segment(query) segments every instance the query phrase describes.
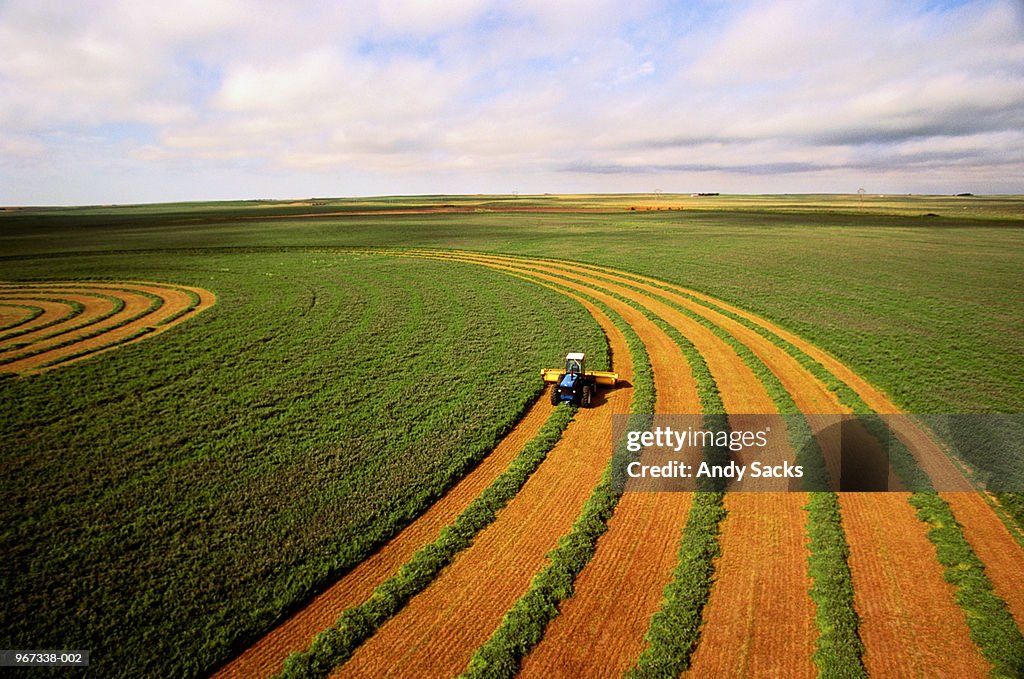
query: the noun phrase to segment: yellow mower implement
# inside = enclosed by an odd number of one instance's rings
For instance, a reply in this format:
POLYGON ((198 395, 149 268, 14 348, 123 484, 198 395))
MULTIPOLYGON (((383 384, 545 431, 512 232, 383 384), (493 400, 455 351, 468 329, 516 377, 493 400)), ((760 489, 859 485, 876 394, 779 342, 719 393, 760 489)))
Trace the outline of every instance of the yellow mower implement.
MULTIPOLYGON (((614 372, 602 371, 585 371, 585 376, 594 377, 597 383, 606 386, 615 386, 618 378, 618 374, 614 372)), ((549 383, 558 382, 560 377, 564 374, 563 368, 545 368, 540 370, 544 382, 549 383)))

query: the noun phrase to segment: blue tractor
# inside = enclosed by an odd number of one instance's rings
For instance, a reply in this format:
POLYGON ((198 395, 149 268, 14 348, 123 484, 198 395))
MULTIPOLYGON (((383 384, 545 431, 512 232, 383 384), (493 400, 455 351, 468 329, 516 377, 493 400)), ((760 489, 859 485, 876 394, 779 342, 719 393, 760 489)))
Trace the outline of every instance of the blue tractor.
POLYGON ((542 369, 541 374, 545 382, 552 384, 550 391, 550 399, 552 404, 568 403, 584 407, 590 407, 599 385, 614 386, 618 378, 617 373, 600 371, 585 371, 585 353, 569 353, 566 357, 565 369, 542 369))

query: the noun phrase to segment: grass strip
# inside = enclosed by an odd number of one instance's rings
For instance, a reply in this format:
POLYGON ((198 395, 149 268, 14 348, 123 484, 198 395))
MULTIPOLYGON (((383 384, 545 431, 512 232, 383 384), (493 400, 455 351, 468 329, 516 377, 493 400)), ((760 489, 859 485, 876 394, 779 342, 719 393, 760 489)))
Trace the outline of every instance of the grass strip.
POLYGON ((1024 640, 1004 601, 994 593, 992 583, 985 574, 983 564, 968 543, 948 504, 937 493, 913 493, 909 501, 917 510, 918 518, 931 526, 927 536, 935 544, 938 561, 945 567, 944 578, 957 587, 956 601, 965 613, 972 638, 983 654, 993 665, 990 676, 1011 678, 1024 676, 1024 640))
POLYGON ((334 625, 316 636, 309 649, 289 655, 280 676, 285 677, 325 677, 337 666, 347 661, 355 650, 383 624, 397 613, 409 599, 426 588, 459 552, 467 548, 478 533, 492 523, 501 509, 515 496, 558 441, 576 412, 574 406, 557 407, 535 437, 528 442, 506 470, 465 509, 451 525, 445 527, 435 541, 419 549, 397 574, 379 585, 365 602, 344 611, 334 625))
MULTIPOLYGON (((560 538, 558 547, 549 554, 549 564, 533 578, 527 591, 504 616, 500 625, 491 636, 474 654, 462 677, 483 678, 514 677, 524 656, 541 640, 549 622, 558 615, 558 605, 573 594, 575 579, 595 554, 597 540, 607 531, 607 525, 621 496, 613 487, 612 475, 616 465, 621 464, 620 449, 616 451, 569 533, 560 538)), ((633 329, 615 312, 603 303, 577 291, 572 291, 602 309, 624 334, 633 362, 633 395, 630 407, 632 413, 641 415, 653 412, 655 397, 653 374, 645 347, 633 329)))
POLYGON ((810 595, 816 606, 815 620, 819 634, 813 659, 819 670, 819 677, 827 679, 850 679, 868 676, 863 661, 864 645, 859 635, 860 620, 854 607, 854 593, 851 573, 848 562, 850 550, 844 534, 838 496, 831 492, 812 492, 806 509, 809 515, 807 526, 810 554, 808 558, 809 574, 813 582, 810 595))

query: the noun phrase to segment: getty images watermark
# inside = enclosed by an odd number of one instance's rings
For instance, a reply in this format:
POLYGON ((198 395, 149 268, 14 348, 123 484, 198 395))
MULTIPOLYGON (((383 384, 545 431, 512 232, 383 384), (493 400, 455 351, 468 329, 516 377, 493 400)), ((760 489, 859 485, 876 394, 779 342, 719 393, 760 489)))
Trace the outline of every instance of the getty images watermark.
POLYGON ((1024 492, 1024 415, 769 415, 747 414, 719 415, 647 415, 613 415, 613 483, 616 490, 625 492, 712 491, 784 492, 789 491, 957 491, 1024 492))

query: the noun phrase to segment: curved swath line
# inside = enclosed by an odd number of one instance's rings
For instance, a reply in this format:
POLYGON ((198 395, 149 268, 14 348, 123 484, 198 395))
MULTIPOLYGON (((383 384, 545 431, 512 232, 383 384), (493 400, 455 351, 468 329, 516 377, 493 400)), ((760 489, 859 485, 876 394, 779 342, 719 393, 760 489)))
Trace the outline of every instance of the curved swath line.
MULTIPOLYGON (((945 643, 939 644, 946 649, 958 646, 962 649, 963 671, 971 671, 979 666, 977 649, 970 641, 963 623, 962 613, 953 604, 941 575, 941 569, 934 560, 928 558, 933 549, 924 536, 924 526, 916 518, 905 501, 905 497, 890 495, 876 499, 879 505, 886 505, 887 509, 880 514, 876 514, 876 518, 887 518, 902 526, 901 531, 907 535, 905 549, 910 550, 909 544, 914 542, 913 554, 922 564, 931 562, 932 566, 926 570, 914 566, 908 561, 898 568, 905 576, 918 571, 921 582, 917 590, 923 592, 931 588, 933 594, 927 602, 920 598, 906 604, 919 606, 912 619, 929 620, 931 625, 921 625, 916 637, 924 640, 924 646, 919 651, 934 650, 936 637, 928 637, 928 631, 941 632, 945 643)), ((736 659, 746 657, 743 647, 728 653, 729 642, 737 639, 734 625, 712 623, 707 625, 707 633, 711 638, 702 643, 694 659, 694 672, 710 674, 750 671, 751 666, 715 665, 728 655, 734 663, 736 659), (734 631, 723 635, 730 628, 734 631)), ((741 516, 737 506, 746 499, 742 496, 729 496, 730 518, 726 522, 722 537, 723 545, 727 547, 730 528, 735 525, 737 516, 741 516)), ((988 511, 989 529, 1002 529, 1002 548, 1019 554, 1019 545, 1012 541, 993 513, 988 511)), ((1012 587, 1011 582, 1006 582, 1000 589, 1005 590, 1008 599, 1014 595, 1021 600, 1020 589, 1012 587)), ((716 594, 736 583, 734 578, 723 577, 716 587, 716 594)), ((957 495, 957 501, 979 503, 984 501, 977 495, 957 495)), ((706 613, 717 618, 715 605, 716 601, 714 593, 706 613)), ((604 267, 582 267, 601 271, 605 273, 624 274, 604 267)), ((735 572, 749 577, 751 563, 745 568, 736 569, 735 572)), ((794 397, 799 397, 802 390, 788 387, 794 397)), ((759 513, 755 507, 750 507, 754 521, 759 513)), ((575 264, 569 265, 560 261, 559 266, 571 266, 571 270, 578 270, 575 264)), ((717 304, 717 300, 704 296, 711 304, 717 304)), ((724 556, 721 567, 728 568, 727 560, 724 556)), ((1013 570, 1004 570, 1003 575, 1009 577, 1013 570)), ((914 587, 906 586, 903 591, 911 591, 914 587)), ((749 318, 757 318, 750 314, 744 314, 749 318)), ((932 662, 938 662, 940 658, 934 657, 932 662)), ((662 284, 658 287, 672 287, 662 284)), ((736 548, 744 547, 742 542, 736 548)), ((872 545, 878 551, 879 545, 872 545)), ((851 511, 847 502, 847 511, 851 511)), ((895 548, 891 543, 888 548, 895 548)), ((764 499, 759 504, 764 505, 764 499)))
MULTIPOLYGON (((45 313, 45 311, 42 307, 26 304, 10 303, 0 297, 0 314, 3 314, 2 309, 8 309, 7 316, 12 319, 4 323, 0 323, 0 332, 12 329, 31 321, 45 313)), ((4 336, 0 334, 0 339, 4 336)))
MULTIPOLYGON (((920 648, 916 660, 907 659, 905 640, 884 638, 890 628, 876 628, 873 616, 866 621, 865 638, 875 640, 869 646, 868 663, 873 656, 876 671, 908 671, 939 646, 948 650, 949 644, 936 643, 935 633, 944 628, 947 637, 957 638, 966 651, 961 656, 964 671, 972 671, 984 666, 977 653, 963 638, 962 612, 948 605, 949 596, 942 582, 929 571, 930 580, 923 578, 916 587, 908 582, 896 596, 908 591, 924 592, 930 586, 937 596, 916 598, 903 604, 918 607, 908 618, 919 623, 915 637, 924 640, 924 647, 920 648), (898 662, 901 655, 903 664, 879 665, 879 657, 898 662), (894 646, 899 647, 903 653, 894 652, 894 646), (876 649, 889 646, 883 653, 876 649), (875 654, 870 653, 871 646, 877 650, 875 654)), ((1019 622, 1024 595, 1015 583, 1017 569, 1010 564, 1019 564, 1024 554, 981 496, 975 493, 958 493, 944 496, 958 516, 970 516, 972 521, 965 521, 965 535, 986 564, 1000 564, 990 575, 998 594, 1004 599, 1019 622)), ((876 498, 868 505, 854 502, 849 495, 842 498, 844 509, 852 523, 864 520, 899 525, 898 531, 906 537, 903 546, 905 552, 910 542, 917 541, 917 556, 925 563, 932 548, 923 536, 923 526, 908 508, 905 496, 888 495, 876 498)), ((871 582, 863 570, 878 565, 875 555, 880 549, 880 545, 859 543, 855 533, 851 542, 855 553, 851 560, 854 566, 861 564, 860 580, 878 586, 878 581, 871 582)), ((905 578, 914 573, 924 576, 908 561, 901 566, 891 566, 889 580, 898 571, 905 578)), ((897 432, 911 444, 922 445, 923 432, 904 429, 897 432)), ((886 596, 864 596, 864 584, 858 590, 858 606, 863 610, 866 601, 874 602, 886 596)), ((747 312, 742 312, 743 317, 768 327, 769 331, 778 329, 747 312)), ((783 331, 786 340, 810 348, 808 344, 797 337, 783 331)), ((710 308, 730 306, 703 295, 710 308)), ((933 653, 924 668, 942 662, 941 658, 933 653)), ((883 550, 890 554, 898 551, 893 543, 883 550)), ((602 267, 585 267, 606 272, 615 271, 602 267)), ((684 289, 658 282, 658 287, 684 289)), ((656 280, 645 277, 628 275, 635 279, 656 280)), ((881 527, 876 525, 871 531, 877 535, 881 527)), ((710 624, 711 632, 719 628, 710 624)), ((704 671, 716 671, 704 666, 704 671)), ((815 349, 819 357, 824 353, 815 349)))
POLYGON ((149 312, 155 300, 145 295, 133 293, 127 295, 122 291, 120 296, 108 293, 117 291, 106 288, 92 291, 91 294, 108 298, 120 304, 120 308, 115 307, 115 311, 96 319, 92 319, 58 332, 50 332, 46 335, 37 339, 21 353, 14 356, 6 356, 0 360, 0 366, 9 366, 32 359, 35 364, 45 363, 47 359, 38 359, 43 355, 66 347, 72 344, 91 338, 120 326, 136 318, 149 312))
POLYGON ((58 298, 56 293, 44 290, 39 293, 48 297, 38 296, 34 298, 41 303, 45 302, 68 307, 68 311, 59 317, 32 326, 6 336, 0 343, 0 354, 15 350, 15 345, 24 345, 29 346, 33 343, 46 340, 61 334, 74 331, 110 317, 120 309, 119 301, 113 297, 91 293, 65 294, 58 298))
MULTIPOLYGON (((544 677, 563 671, 583 677, 604 670, 617 676, 628 670, 645 646, 644 636, 650 619, 661 603, 661 592, 671 577, 682 520, 671 521, 670 506, 682 504, 687 495, 628 493, 620 501, 593 558, 576 581, 574 596, 561 604, 560 615, 551 622, 542 641, 523 662, 522 677, 544 677)), ((742 578, 729 578, 742 587, 726 593, 726 613, 735 613, 729 604, 753 599, 759 594, 775 594, 788 608, 742 609, 743 625, 770 627, 787 633, 759 636, 741 632, 734 620, 724 620, 719 630, 732 645, 749 646, 756 674, 815 675, 811 657, 816 635, 812 602, 803 594, 810 588, 806 567, 804 494, 737 494, 726 497, 728 516, 723 526, 724 565, 735 574, 753 559, 758 563, 742 578), (774 548, 763 552, 758 536, 769 539, 774 548)), ((775 411, 758 378, 744 367, 734 350, 704 327, 661 302, 598 277, 577 276, 578 270, 566 267, 565 274, 625 294, 666 321, 692 342, 708 363, 727 411, 741 413, 775 411)), ((695 412, 689 408, 662 407, 658 386, 660 412, 695 412)), ((563 270, 543 263, 531 262, 531 270, 563 270)), ((740 657, 716 643, 725 657, 740 657)), ((713 616, 720 607, 714 599, 708 605, 713 616)), ((662 366, 661 377, 672 374, 672 366, 662 366)), ((714 592, 722 599, 723 587, 719 584, 714 592)))
MULTIPOLYGON (((140 290, 118 288, 109 290, 124 294, 138 295, 142 299, 148 300, 149 305, 121 321, 116 325, 106 325, 76 337, 73 342, 63 343, 56 348, 69 347, 70 353, 62 353, 55 358, 46 358, 40 367, 51 367, 72 360, 85 357, 96 352, 115 347, 123 343, 140 337, 156 328, 150 325, 136 326, 135 324, 148 320, 165 305, 166 300, 158 295, 140 290), (133 331, 130 335, 126 331, 133 327, 133 331)), ((126 312, 132 306, 126 302, 126 312)), ((43 356, 54 353, 48 350, 43 356)))
MULTIPOLYGON (((918 541, 922 544, 919 545, 923 551, 927 552, 930 550, 930 546, 923 541, 918 541)), ((951 610, 947 610, 953 620, 955 620, 958 612, 954 609, 949 609, 951 610)), ((970 649, 970 641, 965 641, 963 633, 956 635, 962 638, 958 640, 963 643, 967 643, 970 649)), ((917 525, 916 523, 916 528, 918 528, 920 533, 921 525, 919 521, 917 525)), ((730 498, 730 502, 736 503, 734 499, 730 498)), ((906 508, 905 502, 903 505, 904 509, 906 508)), ((525 258, 520 258, 519 261, 521 261, 525 258)), ((964 630, 962 629, 958 632, 963 632, 964 630)), ((800 394, 800 392, 798 389, 797 393, 800 394)), ((559 262, 564 265, 564 262, 559 262)), ((436 255, 438 253, 432 253, 436 255)), ((485 256, 484 254, 480 256, 485 256)), ((800 372, 805 372, 804 370, 800 372)), ((950 597, 946 597, 947 599, 950 597)), ((969 652, 968 654, 970 654, 970 650, 969 652)), ((466 253, 461 253, 464 254, 466 253)))
MULTIPOLYGON (((117 283, 123 287, 134 286, 138 289, 152 291, 170 291, 176 297, 182 294, 189 298, 188 304, 182 307, 180 301, 173 304, 181 307, 175 314, 161 319, 157 325, 161 326, 173 323, 183 316, 199 308, 205 308, 215 303, 216 299, 215 295, 207 290, 195 287, 140 281, 121 281, 117 283)), ((167 303, 174 302, 170 298, 167 303)))
MULTIPOLYGON (((200 288, 136 281, 79 282, 46 282, 34 287, 26 284, 7 285, 1 292, 17 289, 24 294, 44 294, 62 295, 67 299, 111 299, 111 308, 97 318, 53 328, 21 354, 0 361, 0 372, 34 372, 69 363, 163 331, 213 304, 216 298, 213 294, 200 288)), ((19 338, 19 343, 32 337, 19 338)))
POLYGON ((216 296, 206 290, 181 286, 153 285, 138 283, 131 289, 154 300, 154 306, 119 327, 104 333, 91 336, 82 342, 75 344, 73 352, 42 364, 42 368, 54 367, 94 355, 163 331, 183 320, 194 311, 204 309, 213 304, 216 296), (165 292, 163 296, 153 294, 153 290, 165 292))
MULTIPOLYGON (((237 659, 223 668, 216 676, 233 677, 264 676, 279 670, 287 653, 307 648, 314 634, 333 624, 342 611, 363 601, 375 587, 393 574, 415 550, 433 540, 440 528, 449 523, 503 468, 502 458, 496 457, 494 467, 483 470, 487 475, 486 485, 476 469, 411 525, 399 533, 379 552, 345 576, 320 597, 269 633, 237 659), (390 555, 388 559, 377 559, 380 553, 390 555), (428 529, 419 525, 428 520, 428 529)), ((582 503, 603 469, 603 460, 587 461, 584 452, 572 452, 593 441, 595 432, 605 425, 594 426, 604 414, 596 409, 579 412, 559 442, 527 483, 536 489, 538 475, 551 477, 553 469, 575 469, 578 474, 558 498, 548 498, 548 504, 555 499, 557 506, 546 516, 555 526, 545 529, 552 547, 561 523, 567 528, 577 512, 565 509, 582 503), (581 475, 593 482, 578 479, 581 475)), ((628 381, 630 373, 629 353, 615 326, 610 324, 602 312, 585 300, 579 301, 601 323, 609 337, 616 370, 628 381)), ((628 405, 629 389, 620 389, 608 393, 608 408, 620 407, 623 413, 628 405)), ((543 397, 532 406, 528 417, 546 417, 552 406, 543 397)), ((527 584, 531 569, 512 569, 509 574, 527 584)), ((487 463, 509 442, 507 436, 486 459, 487 463)), ((530 549, 541 560, 546 549, 542 542, 539 549, 530 549)), ((539 488, 549 489, 553 486, 542 481, 539 488)), ((519 512, 526 506, 518 495, 519 512)), ((509 511, 511 502, 498 520, 509 511)), ((571 293, 553 288, 573 298, 571 293)))

